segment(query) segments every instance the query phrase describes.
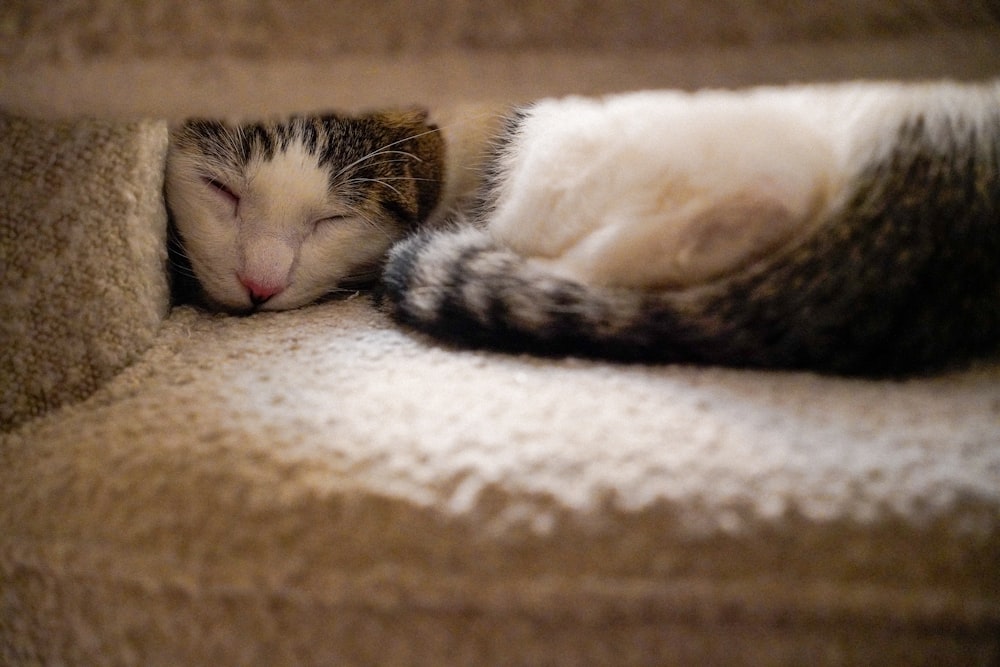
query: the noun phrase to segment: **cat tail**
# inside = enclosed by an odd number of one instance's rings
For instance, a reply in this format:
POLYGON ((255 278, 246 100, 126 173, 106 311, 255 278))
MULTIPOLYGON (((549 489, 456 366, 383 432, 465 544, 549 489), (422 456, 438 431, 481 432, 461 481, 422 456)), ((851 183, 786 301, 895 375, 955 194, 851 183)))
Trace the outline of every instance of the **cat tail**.
POLYGON ((891 152, 859 171, 843 200, 816 228, 783 250, 703 284, 665 289, 635 289, 584 284, 558 275, 545 262, 523 256, 495 242, 487 229, 476 226, 421 232, 394 247, 383 275, 391 312, 398 321, 442 339, 461 344, 546 355, 581 355, 629 361, 684 362, 750 367, 795 368, 850 375, 895 376, 959 365, 1000 348, 1000 124, 995 119, 978 131, 960 129, 949 143, 932 137, 928 124, 920 118, 901 127, 891 152))
MULTIPOLYGON (((934 234, 932 227, 893 215, 861 196, 817 234, 787 255, 702 286, 655 290, 594 286, 555 275, 545 263, 523 256, 495 242, 486 230, 476 227, 421 231, 393 247, 383 275, 390 311, 397 321, 443 340, 462 345, 549 356, 584 356, 631 362, 685 363, 812 370, 829 373, 880 377, 910 375, 963 364, 979 356, 997 352, 1000 335, 1000 213, 995 205, 970 213, 938 209, 932 219, 950 223, 950 235, 934 234)), ((987 200, 1000 202, 995 191, 987 200)), ((873 198, 884 203, 883 192, 873 198)))
POLYGON ((422 231, 399 244, 391 251, 383 277, 391 312, 397 321, 443 340, 463 345, 549 356, 575 355, 629 361, 724 363, 742 365, 774 365, 777 361, 765 346, 757 345, 743 332, 711 313, 712 290, 663 292, 593 286, 555 275, 544 264, 525 257, 495 243, 487 231, 472 226, 450 230, 422 231))

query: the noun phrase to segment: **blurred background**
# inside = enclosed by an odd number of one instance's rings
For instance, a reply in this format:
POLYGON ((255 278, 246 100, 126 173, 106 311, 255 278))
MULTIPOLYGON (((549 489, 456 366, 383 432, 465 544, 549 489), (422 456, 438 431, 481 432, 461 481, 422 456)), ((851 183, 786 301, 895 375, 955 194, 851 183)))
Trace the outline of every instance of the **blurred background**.
POLYGON ((994 0, 653 0, 617 2, 594 0, 445 0, 283 1, 279 0, 161 1, 68 0, 60 2, 8 0, 0 4, 0 108, 33 115, 130 115, 249 114, 421 103, 431 105, 467 100, 507 100, 568 93, 593 93, 655 87, 689 88, 865 78, 982 78, 1000 76, 1000 2, 994 0))

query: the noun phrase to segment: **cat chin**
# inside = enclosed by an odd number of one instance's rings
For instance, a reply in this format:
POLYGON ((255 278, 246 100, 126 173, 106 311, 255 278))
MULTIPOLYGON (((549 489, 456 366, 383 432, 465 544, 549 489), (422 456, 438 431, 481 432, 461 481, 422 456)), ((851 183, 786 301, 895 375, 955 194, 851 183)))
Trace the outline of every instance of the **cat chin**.
POLYGON ((280 295, 258 304, 254 304, 246 294, 229 293, 225 294, 214 293, 202 288, 199 297, 199 305, 208 310, 227 313, 235 315, 248 315, 261 311, 280 311, 296 309, 311 304, 320 298, 307 296, 299 297, 293 295, 287 297, 280 295))
POLYGON ((334 279, 316 280, 308 287, 304 284, 292 285, 284 291, 258 304, 253 303, 245 289, 232 286, 222 289, 218 287, 211 291, 203 285, 218 285, 218 282, 207 279, 199 279, 202 286, 198 295, 199 305, 209 310, 237 315, 248 315, 263 311, 276 312, 296 309, 318 303, 335 300, 346 295, 352 295, 361 290, 369 289, 379 280, 382 263, 375 267, 362 267, 353 272, 351 278, 338 281, 334 279))

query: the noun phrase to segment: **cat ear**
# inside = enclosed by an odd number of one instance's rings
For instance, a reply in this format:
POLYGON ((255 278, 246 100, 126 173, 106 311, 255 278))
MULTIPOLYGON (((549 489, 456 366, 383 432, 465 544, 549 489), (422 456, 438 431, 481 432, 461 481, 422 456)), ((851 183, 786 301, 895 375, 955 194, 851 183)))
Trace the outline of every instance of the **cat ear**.
POLYGON ((429 114, 427 109, 420 107, 412 107, 403 109, 373 112, 367 116, 383 135, 384 145, 408 154, 409 158, 396 163, 397 168, 403 171, 409 180, 404 188, 401 183, 398 190, 407 191, 407 198, 413 197, 405 207, 408 211, 407 216, 414 225, 427 218, 440 200, 445 172, 445 142, 437 125, 428 122, 429 114))
POLYGON ((403 109, 387 113, 390 121, 394 121, 401 126, 418 127, 428 125, 427 120, 429 116, 429 111, 426 107, 412 106, 403 109))
POLYGON ((404 108, 373 111, 362 115, 374 120, 386 127, 402 129, 416 129, 426 127, 429 114, 429 110, 423 107, 413 106, 404 108))
POLYGON ((407 161, 407 168, 417 191, 417 201, 418 205, 417 218, 421 220, 425 219, 439 202, 445 175, 445 160, 446 144, 438 126, 428 121, 429 111, 418 106, 386 114, 388 122, 399 131, 399 140, 405 144, 407 150, 418 159, 407 161))

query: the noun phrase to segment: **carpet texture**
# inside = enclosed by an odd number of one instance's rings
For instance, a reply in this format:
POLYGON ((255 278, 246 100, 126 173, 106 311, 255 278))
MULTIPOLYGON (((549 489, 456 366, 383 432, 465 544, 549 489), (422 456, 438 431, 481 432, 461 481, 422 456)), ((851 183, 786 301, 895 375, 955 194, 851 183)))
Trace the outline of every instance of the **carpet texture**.
MULTIPOLYGON (((422 3, 378 2, 14 2, 0 4, 0 421, 0 664, 225 665, 650 664, 995 665, 1000 659, 1000 360, 944 375, 892 382, 682 366, 632 366, 490 354, 445 347, 395 326, 365 294, 286 313, 225 318, 182 305, 168 310, 162 172, 166 127, 162 120, 207 113, 235 116, 418 102, 433 106, 656 86, 692 87, 853 78, 1000 77, 1000 20, 994 1, 911 0, 802 3, 795 12, 771 0, 615 4, 565 0, 495 4, 459 0, 422 3)), ((445 123, 446 138, 461 130, 461 115, 445 123)))
POLYGON ((165 265, 166 212, 161 196, 167 125, 153 122, 121 123, 91 120, 50 122, 0 115, 0 313, 0 431, 71 400, 83 398, 126 366, 150 345, 170 303, 165 265))
POLYGON ((1000 368, 988 365, 968 372, 897 384, 686 367, 624 367, 593 362, 537 360, 442 348, 398 330, 363 297, 294 312, 231 318, 175 309, 149 353, 86 402, 27 425, 0 446, 0 571, 5 582, 0 639, 9 659, 68 663, 227 664, 560 664, 696 662, 958 664, 997 656, 1000 621, 1000 536, 996 524, 1000 479, 1000 368))

